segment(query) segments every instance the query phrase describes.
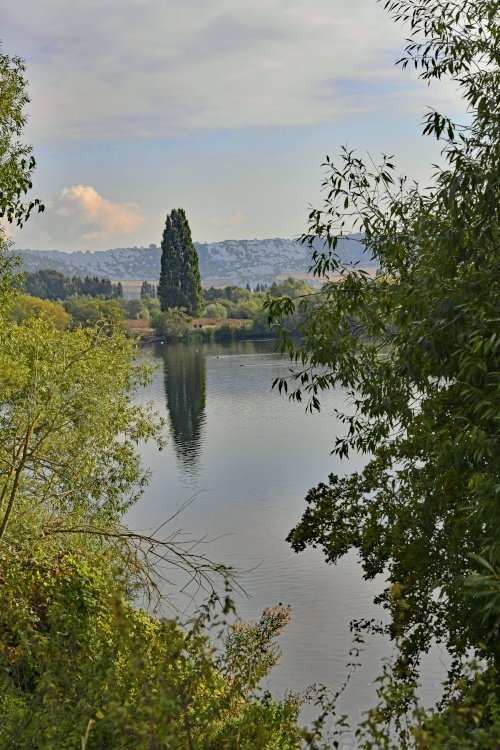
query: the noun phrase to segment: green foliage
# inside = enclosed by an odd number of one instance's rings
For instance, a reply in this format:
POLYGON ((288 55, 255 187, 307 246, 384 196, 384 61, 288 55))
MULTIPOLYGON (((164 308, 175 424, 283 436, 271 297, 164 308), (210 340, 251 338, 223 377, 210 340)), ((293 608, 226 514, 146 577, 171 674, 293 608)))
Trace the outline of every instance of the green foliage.
POLYGON ((195 748, 199 750, 240 748, 272 750, 300 747, 300 732, 296 723, 299 703, 292 695, 281 704, 264 695, 261 699, 253 694, 254 672, 264 675, 276 656, 274 641, 286 619, 278 609, 264 615, 259 625, 239 625, 227 631, 228 649, 218 657, 209 642, 205 615, 200 616, 187 629, 170 620, 158 620, 128 604, 126 575, 117 569, 111 549, 73 549, 61 544, 30 547, 2 548, 0 555, 0 633, 0 702, 2 713, 0 748, 24 750, 74 749, 87 746, 82 743, 86 736, 89 747, 146 750, 155 747, 195 748), (240 669, 235 637, 244 663, 252 662, 252 672, 247 679, 240 669))
MULTIPOLYGON (((0 52, 0 218, 5 217, 10 223, 16 222, 21 227, 35 206, 42 212, 44 207, 37 198, 28 204, 22 203, 22 198, 31 187, 31 176, 35 166, 31 147, 23 144, 19 140, 25 120, 24 109, 29 99, 26 93, 27 82, 24 76, 25 68, 23 61, 17 57, 12 58, 0 52)), ((20 264, 17 258, 6 253, 10 243, 4 226, 0 223, 0 313, 15 293, 11 278, 20 264)))
POLYGON ((288 296, 298 298, 310 295, 313 290, 305 281, 301 281, 289 276, 287 279, 279 283, 275 282, 269 287, 268 294, 272 297, 277 297, 288 296))
POLYGON ((0 540, 5 534, 10 520, 16 529, 16 517, 24 521, 42 511, 54 515, 54 524, 64 524, 73 516, 88 523, 95 515, 108 519, 114 517, 132 501, 145 478, 134 448, 139 440, 155 436, 159 425, 150 413, 132 405, 128 395, 145 377, 145 370, 132 367, 132 344, 121 334, 81 328, 75 331, 61 331, 47 318, 29 318, 21 324, 3 324, 0 329, 0 540))
POLYGON ((275 643, 275 637, 283 632, 291 618, 291 607, 276 606, 265 610, 259 622, 251 625, 238 621, 234 626, 226 642, 226 667, 228 675, 232 684, 239 683, 244 691, 249 693, 253 691, 266 674, 278 663, 280 653, 275 643), (254 658, 256 654, 260 654, 259 659, 254 658))
POLYGON ((7 314, 13 300, 18 292, 18 290, 14 282, 15 277, 20 275, 15 273, 19 269, 20 262, 17 257, 9 253, 6 249, 8 243, 5 237, 2 233, 2 229, 0 226, 0 320, 3 315, 7 314))
POLYGON ((122 304, 122 308, 128 320, 129 319, 138 319, 140 313, 143 308, 143 299, 131 299, 129 300, 123 300, 122 304))
MULTIPOLYGON (((22 197, 32 188, 31 177, 35 164, 31 147, 23 144, 19 141, 26 119, 23 110, 29 99, 26 93, 27 82, 24 76, 25 68, 24 62, 18 57, 10 57, 0 52, 0 218, 5 216, 10 223, 14 222, 20 226, 27 220, 33 208, 37 207, 39 212, 45 208, 37 198, 26 204, 22 203, 22 197)), ((4 249, 7 245, 3 228, 0 228, 0 248, 4 249)))
POLYGON ((77 295, 85 295, 107 299, 111 299, 124 296, 121 283, 113 284, 109 279, 87 276, 83 279, 75 276, 70 278, 59 272, 52 269, 43 269, 32 273, 28 273, 24 276, 23 287, 26 293, 43 299, 60 300, 65 300, 69 297, 77 295))
POLYGON ((33 273, 27 273, 24 278, 23 285, 24 291, 28 294, 42 299, 63 300, 76 293, 72 280, 63 274, 51 269, 43 269, 33 273))
POLYGON ((66 329, 69 325, 71 317, 61 304, 55 302, 24 294, 20 294, 16 296, 12 305, 9 309, 8 318, 13 321, 20 323, 28 318, 45 316, 49 318, 54 324, 57 329, 62 330, 66 329))
POLYGON ((416 702, 406 721, 396 722, 392 734, 387 731, 387 708, 400 698, 403 691, 413 692, 409 687, 396 682, 389 669, 378 681, 379 704, 371 710, 356 732, 360 747, 381 750, 396 750, 410 746, 423 750, 439 750, 446 747, 455 750, 494 750, 500 744, 500 699, 498 689, 498 671, 493 667, 481 670, 477 664, 472 664, 469 673, 456 680, 453 695, 441 710, 420 708, 416 702))
POLYGON ((142 298, 143 308, 148 310, 150 314, 160 311, 160 300, 156 297, 146 297, 142 298))
POLYGON ((138 319, 150 321, 151 319, 151 314, 148 309, 147 307, 145 308, 141 308, 137 316, 138 319))
POLYGON ((233 295, 237 293, 240 288, 236 286, 227 286, 223 288, 217 287, 211 287, 203 291, 205 302, 212 302, 218 300, 225 299, 233 301, 236 299, 233 295))
POLYGON ((0 330, 0 652, 0 750, 73 750, 84 747, 148 750, 155 746, 205 750, 300 748, 301 732, 297 724, 300 701, 291 695, 281 702, 257 693, 256 684, 278 660, 275 643, 290 615, 279 608, 265 612, 259 624, 225 626, 227 647, 222 655, 215 652, 208 636, 214 627, 220 643, 220 624, 211 607, 202 608, 196 620, 188 626, 154 617, 132 605, 137 596, 156 586, 156 563, 181 565, 205 583, 211 570, 227 577, 225 568, 213 566, 204 558, 175 544, 176 532, 169 538, 140 537, 121 525, 121 515, 141 490, 145 477, 134 448, 139 440, 158 436, 159 422, 143 407, 133 406, 129 394, 149 376, 146 368, 132 366, 133 347, 123 334, 91 328, 61 331, 46 317, 31 317, 19 324, 4 322, 0 330))
MULTIPOLYGON (((298 366, 291 383, 281 378, 276 384, 298 401, 307 396, 309 409, 319 408, 321 391, 333 387, 345 388, 351 405, 340 415, 346 434, 337 438, 333 452, 346 457, 353 449, 369 455, 365 470, 347 477, 333 476, 309 492, 307 511, 288 539, 297 552, 307 545, 320 546, 331 563, 351 549, 358 550, 367 578, 383 573, 388 577, 388 586, 378 599, 393 615, 389 630, 398 647, 380 712, 384 727, 369 747, 391 747, 386 725, 412 707, 420 657, 435 640, 444 642, 454 658, 449 673, 449 711, 443 723, 457 716, 451 698, 461 679, 461 667, 475 653, 488 675, 500 665, 498 571, 500 550, 498 509, 499 328, 499 281, 500 75, 498 52, 500 5, 499 0, 433 1, 401 0, 385 3, 394 17, 409 22, 412 35, 401 64, 415 64, 424 80, 452 76, 469 108, 469 125, 458 125, 435 111, 428 112, 424 132, 443 142, 444 168, 436 168, 433 186, 424 192, 396 177, 391 157, 383 157, 379 166, 364 162, 354 151, 343 149, 339 165, 326 158, 325 209, 311 211, 309 233, 302 238, 311 245, 314 274, 342 274, 339 283, 327 282, 318 295, 303 299, 302 343, 297 346, 287 334, 282 320, 297 309, 291 296, 267 301, 271 321, 282 324, 282 345, 298 366), (364 244, 379 264, 382 272, 374 281, 361 270, 344 268, 335 252, 344 230, 364 232, 364 244), (324 239, 324 249, 317 249, 316 238, 324 239), (379 744, 383 734, 388 744, 379 744)), ((396 746, 405 747, 413 741, 404 728, 396 746)), ((475 737, 473 711, 463 712, 470 720, 470 737, 475 737)), ((491 747, 476 738, 469 747, 491 747)), ((436 729, 440 719, 430 720, 436 729)))
MULTIPOLYGON (((281 283, 273 283, 270 287, 268 292, 265 296, 266 300, 270 298, 287 298, 289 301, 289 307, 286 316, 283 317, 281 324, 286 331, 292 335, 297 335, 304 318, 304 312, 305 308, 312 309, 316 303, 313 289, 305 282, 289 277, 281 283)), ((263 317, 261 314, 261 326, 263 317)), ((270 321, 266 321, 268 326, 270 321)))
POLYGON ((116 329, 120 328, 123 320, 123 316, 122 307, 119 300, 115 299, 107 300, 92 297, 82 296, 69 297, 64 302, 64 308, 70 314, 73 327, 88 326, 94 326, 99 324, 103 324, 116 329))
POLYGON ((479 748, 483 750, 493 750, 500 745, 500 701, 498 688, 499 680, 498 671, 493 668, 481 672, 476 666, 471 678, 459 680, 457 694, 443 712, 431 711, 423 711, 417 712, 415 724, 412 730, 416 746, 428 750, 439 750, 444 747, 459 750, 473 750, 479 748))
POLYGON ((153 314, 152 319, 152 324, 156 334, 167 337, 167 339, 176 340, 184 338, 189 335, 192 328, 191 318, 184 308, 170 307, 165 312, 153 314))
POLYGON ((191 232, 184 209, 173 209, 167 217, 161 245, 162 250, 161 263, 161 268, 158 291, 162 312, 172 308, 185 308, 188 314, 194 317, 202 313, 204 301, 200 277, 198 256, 191 237, 191 232))
POLYGON ((227 286, 223 289, 217 289, 213 287, 205 291, 205 298, 209 303, 206 309, 205 316, 211 318, 227 318, 252 321, 252 326, 239 332, 227 326, 217 332, 217 337, 226 337, 230 338, 240 335, 248 336, 254 334, 271 333, 268 321, 268 315, 263 306, 268 296, 277 297, 290 294, 293 298, 294 304, 288 315, 285 325, 290 332, 296 332, 302 319, 301 301, 303 297, 311 295, 313 290, 307 283, 290 278, 280 283, 272 283, 269 292, 253 292, 249 289, 235 286, 227 286))
POLYGON ((228 314, 227 307, 220 302, 216 301, 208 304, 206 308, 204 313, 205 317, 214 319, 221 318, 226 318, 228 314))
POLYGON ((155 297, 143 296, 139 299, 135 298, 129 299, 121 299, 120 301, 124 317, 129 320, 143 319, 150 321, 153 317, 157 317, 160 312, 160 301, 155 297))

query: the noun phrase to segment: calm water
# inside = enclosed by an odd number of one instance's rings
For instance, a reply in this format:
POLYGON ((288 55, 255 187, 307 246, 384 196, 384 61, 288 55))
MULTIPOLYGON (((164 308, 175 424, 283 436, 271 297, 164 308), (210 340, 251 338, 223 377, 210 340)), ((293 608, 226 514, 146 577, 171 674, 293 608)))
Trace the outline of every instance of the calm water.
MULTIPOLYGON (((182 527, 190 537, 215 539, 203 549, 211 559, 229 564, 242 571, 241 581, 250 598, 237 598, 237 610, 242 619, 258 619, 263 608, 280 602, 292 605, 292 621, 280 642, 284 656, 266 684, 278 695, 289 689, 301 691, 313 683, 323 683, 335 689, 344 681, 351 643, 349 623, 353 618, 383 618, 384 612, 373 604, 373 595, 383 587, 383 581, 365 582, 357 559, 352 553, 334 567, 326 565, 321 554, 311 549, 296 555, 285 541, 287 534, 302 515, 306 490, 327 478, 330 472, 345 473, 362 466, 362 459, 354 457, 345 463, 330 455, 336 435, 342 433, 333 411, 344 403, 342 392, 325 393, 321 413, 312 415, 271 389, 272 379, 287 372, 289 364, 275 353, 275 341, 254 341, 219 344, 162 345, 143 350, 145 355, 153 358, 160 366, 140 400, 154 400, 157 410, 169 419, 172 431, 167 448, 161 452, 148 445, 142 451, 144 462, 153 474, 148 489, 129 515, 129 524, 140 529, 149 528, 169 517, 182 504, 196 494, 196 499, 173 522, 172 528, 182 527)), ((370 640, 340 705, 353 719, 373 703, 375 692, 373 680, 380 672, 382 660, 390 654, 390 645, 377 636, 370 640)), ((434 653, 427 663, 423 693, 428 700, 437 696, 437 682, 442 672, 439 653, 434 653)), ((180 608, 187 604, 174 588, 171 593, 180 608)))

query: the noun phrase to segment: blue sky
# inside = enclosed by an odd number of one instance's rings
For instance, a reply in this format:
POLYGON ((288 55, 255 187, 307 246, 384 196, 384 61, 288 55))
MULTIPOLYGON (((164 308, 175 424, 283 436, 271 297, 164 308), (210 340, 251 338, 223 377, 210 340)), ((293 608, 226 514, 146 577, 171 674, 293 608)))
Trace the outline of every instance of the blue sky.
POLYGON ((33 191, 46 202, 47 210, 14 235, 15 246, 45 249, 82 250, 159 243, 167 211, 179 206, 186 208, 195 241, 212 241, 234 238, 294 237, 306 229, 308 205, 320 205, 321 164, 328 153, 333 158, 344 143, 362 151, 394 153, 401 172, 425 183, 430 173, 428 164, 440 158, 434 142, 421 137, 421 120, 428 105, 453 113, 461 108, 449 83, 427 86, 411 71, 394 68, 393 61, 401 55, 407 30, 393 23, 377 0, 86 0, 85 4, 62 0, 27 0, 4 3, 0 13, 2 49, 26 59, 31 99, 26 138, 33 145, 38 164, 33 191))

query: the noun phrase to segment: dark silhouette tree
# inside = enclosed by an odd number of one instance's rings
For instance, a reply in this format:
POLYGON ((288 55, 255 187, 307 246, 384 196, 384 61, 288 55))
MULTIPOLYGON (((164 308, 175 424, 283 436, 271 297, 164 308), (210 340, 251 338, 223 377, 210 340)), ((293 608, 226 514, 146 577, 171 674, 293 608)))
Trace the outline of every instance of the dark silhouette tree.
POLYGON ((173 209, 167 217, 161 245, 162 250, 160 279, 158 289, 158 294, 162 311, 174 307, 185 308, 188 314, 192 316, 198 315, 203 311, 204 301, 200 278, 198 256, 191 237, 191 233, 184 209, 173 209))
POLYGON ((72 296, 81 295, 110 299, 123 297, 123 288, 121 282, 113 285, 110 279, 87 276, 83 279, 76 276, 70 278, 53 269, 42 269, 32 273, 26 274, 23 285, 24 291, 28 294, 44 299, 57 300, 64 300, 72 296))

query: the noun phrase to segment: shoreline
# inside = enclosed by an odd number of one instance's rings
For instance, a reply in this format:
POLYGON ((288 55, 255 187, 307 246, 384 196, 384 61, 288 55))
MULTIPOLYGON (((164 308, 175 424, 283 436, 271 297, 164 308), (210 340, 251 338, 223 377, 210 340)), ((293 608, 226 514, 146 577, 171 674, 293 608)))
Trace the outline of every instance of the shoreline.
POLYGON ((216 331, 211 331, 208 335, 201 332, 195 332, 186 337, 172 338, 155 334, 147 335, 139 335, 131 336, 135 345, 140 346, 155 344, 167 344, 188 343, 191 341, 201 340, 203 342, 215 341, 244 340, 278 340, 280 336, 274 335, 270 332, 261 333, 255 332, 244 335, 239 334, 235 335, 217 335, 216 331))

